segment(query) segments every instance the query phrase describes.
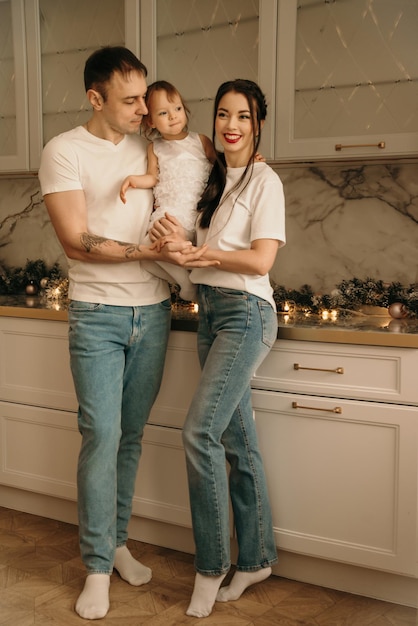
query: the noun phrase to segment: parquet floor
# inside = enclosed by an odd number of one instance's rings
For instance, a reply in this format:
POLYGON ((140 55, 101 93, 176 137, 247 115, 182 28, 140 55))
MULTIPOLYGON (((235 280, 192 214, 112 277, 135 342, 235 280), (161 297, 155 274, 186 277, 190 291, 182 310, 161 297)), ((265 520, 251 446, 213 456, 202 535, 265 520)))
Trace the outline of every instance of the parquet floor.
POLYGON ((109 613, 104 619, 94 622, 79 618, 74 611, 74 603, 84 584, 84 571, 78 552, 77 527, 72 525, 0 507, 0 626, 65 626, 98 623, 105 626, 177 626, 181 625, 224 626, 408 626, 417 624, 417 610, 280 578, 273 576, 266 581, 246 591, 238 602, 217 603, 211 616, 202 620, 185 616, 194 580, 193 556, 135 541, 129 541, 129 547, 135 556, 153 569, 153 579, 149 584, 138 588, 132 587, 120 579, 116 572, 112 575, 109 613))

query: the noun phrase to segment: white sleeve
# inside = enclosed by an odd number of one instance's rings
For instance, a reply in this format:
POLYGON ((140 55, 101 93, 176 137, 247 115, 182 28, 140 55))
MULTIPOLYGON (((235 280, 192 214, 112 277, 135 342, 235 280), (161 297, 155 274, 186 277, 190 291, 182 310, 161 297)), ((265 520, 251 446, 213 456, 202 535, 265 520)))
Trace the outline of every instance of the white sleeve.
POLYGON ((281 247, 286 242, 285 229, 285 203, 282 183, 279 177, 275 174, 269 177, 257 186, 257 190, 254 199, 254 210, 251 222, 251 232, 250 237, 251 241, 258 239, 275 239, 279 241, 281 247))
POLYGON ((42 152, 40 168, 38 173, 41 189, 43 195, 51 193, 76 190, 82 189, 78 165, 78 160, 72 147, 70 142, 59 136, 52 139, 47 143, 42 152))

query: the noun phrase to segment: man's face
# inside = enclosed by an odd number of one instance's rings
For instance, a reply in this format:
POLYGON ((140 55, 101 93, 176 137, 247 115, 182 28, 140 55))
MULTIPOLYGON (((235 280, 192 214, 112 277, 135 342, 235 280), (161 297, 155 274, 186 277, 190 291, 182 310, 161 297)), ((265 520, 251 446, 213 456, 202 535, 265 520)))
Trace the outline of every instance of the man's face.
POLYGON ((145 104, 145 97, 147 89, 146 81, 143 74, 132 70, 128 75, 124 76, 119 73, 114 73, 107 86, 107 96, 106 101, 102 101, 102 106, 103 120, 106 126, 111 130, 122 135, 138 133, 143 115, 147 114, 147 108, 145 104))

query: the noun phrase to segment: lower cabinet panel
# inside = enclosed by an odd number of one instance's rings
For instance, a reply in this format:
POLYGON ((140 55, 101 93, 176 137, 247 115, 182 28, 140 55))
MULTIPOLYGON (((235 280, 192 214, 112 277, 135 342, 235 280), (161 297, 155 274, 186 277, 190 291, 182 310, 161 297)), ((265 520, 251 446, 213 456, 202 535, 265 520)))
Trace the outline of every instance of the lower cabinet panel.
POLYGON ((75 413, 22 405, 4 402, 0 402, 1 451, 0 458, 0 483, 57 497, 76 500, 76 473, 77 461, 81 440, 77 427, 77 417, 75 413))
POLYGON ((191 527, 191 520, 187 482, 186 466, 181 438, 181 430, 151 425, 147 425, 144 432, 142 453, 137 477, 133 508, 133 512, 140 516, 187 527, 191 527))
POLYGON ((416 543, 417 513, 416 509, 418 420, 416 408, 375 403, 313 397, 274 392, 254 391, 253 396, 255 415, 272 504, 274 523, 278 546, 289 551, 411 575, 417 575, 416 543), (337 405, 342 413, 333 413, 337 405))

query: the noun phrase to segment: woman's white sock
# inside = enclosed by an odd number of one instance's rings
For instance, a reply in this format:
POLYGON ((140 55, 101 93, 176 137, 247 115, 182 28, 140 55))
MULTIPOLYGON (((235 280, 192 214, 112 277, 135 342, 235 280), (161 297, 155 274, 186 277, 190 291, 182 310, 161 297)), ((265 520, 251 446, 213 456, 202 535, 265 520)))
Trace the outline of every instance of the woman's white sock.
POLYGON ((236 571, 229 585, 219 589, 216 599, 216 601, 223 602, 238 600, 247 587, 264 580, 270 576, 272 571, 271 567, 270 567, 251 572, 236 571))
POLYGON ((220 586, 226 574, 218 576, 204 576, 197 572, 195 579, 194 589, 189 607, 186 612, 187 615, 197 617, 206 617, 210 615, 220 586))

